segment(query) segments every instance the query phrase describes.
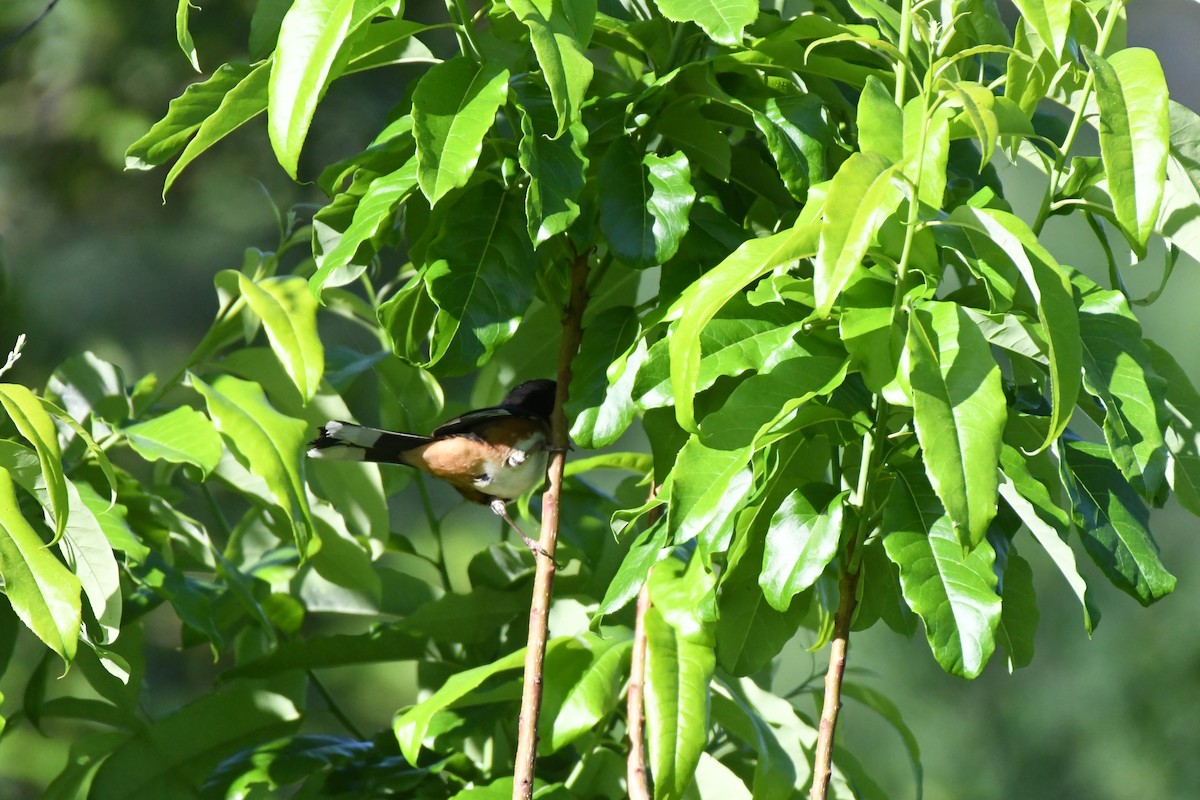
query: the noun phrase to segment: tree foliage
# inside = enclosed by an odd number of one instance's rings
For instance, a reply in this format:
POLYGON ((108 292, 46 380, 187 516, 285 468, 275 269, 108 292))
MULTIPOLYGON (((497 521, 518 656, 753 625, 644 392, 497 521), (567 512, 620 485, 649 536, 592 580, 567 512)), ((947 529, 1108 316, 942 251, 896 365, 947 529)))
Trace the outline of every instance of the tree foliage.
MULTIPOLYGON (((797 637, 812 650, 879 623, 909 637, 920 627, 942 669, 972 679, 1001 648, 1011 669, 1029 664, 1038 616, 1027 550, 1042 549, 1078 598, 1087 630, 1100 620, 1076 561, 1085 554, 1113 584, 1147 606, 1175 588, 1149 529, 1149 511, 1169 497, 1200 514, 1199 396, 1169 352, 1143 337, 1122 270, 1171 270, 1180 251, 1198 256, 1196 115, 1172 102, 1153 52, 1123 46, 1123 4, 1025 3, 1011 32, 990 2, 921 6, 854 0, 796 13, 788 3, 510 1, 472 9, 455 1, 439 21, 407 19, 401 2, 263 1, 254 5, 246 62, 225 64, 187 89, 127 154, 130 168, 170 166, 163 188, 226 135, 262 115, 279 164, 329 197, 311 217, 288 213, 276 252, 247 251, 243 266, 213 276, 221 312, 175 375, 134 378, 88 352, 64 362, 42 391, 0 383, 0 570, 7 598, 4 655, 17 635, 38 637, 47 653, 12 724, 65 716, 94 722, 47 796, 252 797, 297 784, 300 796, 492 797, 508 793, 533 555, 502 541, 471 554, 464 583, 449 571, 454 519, 418 476, 371 465, 305 462, 303 445, 316 425, 336 417, 425 431, 444 415, 444 385, 490 401, 515 379, 549 375, 573 259, 588 257, 590 301, 567 408, 576 445, 562 501, 564 546, 541 720, 539 797, 622 794, 623 694, 632 651, 632 598, 647 584, 645 708, 654 797, 791 797, 812 783, 817 720, 771 673, 780 650, 797 637), (304 143, 330 84, 371 69, 403 73, 389 117, 364 149, 330 165, 305 162, 304 143), (145 713, 140 629, 159 606, 178 623, 185 645, 210 647, 220 671, 213 691, 159 717, 145 713), (382 731, 359 730, 321 683, 318 669, 414 660, 421 694, 382 731), (1087 222, 1108 264, 1067 263, 1048 251, 1041 234, 1052 216, 1087 222), (1037 179, 1041 205, 1025 216, 1006 201, 1001 166, 1037 179), (83 672, 90 694, 45 699, 54 659, 83 672), (331 707, 341 727, 314 722, 312 707, 331 707)), ((882 796, 853 753, 834 753, 833 794, 882 796)), ((902 730, 919 779, 919 757, 893 700, 851 682, 843 690, 902 730)), ((195 64, 186 0, 180 0, 177 40, 195 64)))

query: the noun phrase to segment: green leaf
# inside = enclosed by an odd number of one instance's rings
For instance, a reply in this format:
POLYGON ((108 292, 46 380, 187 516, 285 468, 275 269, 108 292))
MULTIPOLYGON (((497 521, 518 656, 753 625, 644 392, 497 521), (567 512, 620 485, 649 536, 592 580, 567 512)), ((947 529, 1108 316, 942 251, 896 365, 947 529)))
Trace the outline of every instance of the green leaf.
POLYGON ((668 560, 655 569, 651 584, 652 605, 644 618, 647 640, 645 686, 646 717, 649 763, 654 779, 654 798, 680 798, 691 783, 701 753, 707 744, 709 684, 716 666, 711 627, 700 619, 688 579, 679 562, 668 560))
MULTIPOLYGON (((184 146, 206 120, 216 112, 228 93, 246 79, 253 69, 247 64, 223 64, 208 79, 190 84, 180 96, 170 101, 167 114, 152 126, 150 130, 127 148, 125 158, 125 169, 148 170, 164 163, 184 146)), ((181 6, 188 1, 181 0, 181 6)))
POLYGON ((1153 369, 1140 324, 1120 292, 1103 290, 1081 275, 1075 279, 1083 294, 1079 312, 1084 388, 1099 400, 1104 410, 1103 431, 1113 459, 1127 480, 1148 500, 1157 505, 1165 498, 1168 455, 1159 419, 1165 385, 1153 369))
POLYGON ((273 149, 280 164, 294 180, 297 176, 298 160, 317 105, 331 82, 338 77, 344 64, 338 64, 338 55, 352 30, 356 0, 296 0, 283 18, 273 59, 269 85, 268 130, 273 149))
MULTIPOLYGON (((411 764, 416 764, 431 721, 435 714, 447 708, 477 688, 486 680, 496 674, 522 668, 525 660, 525 647, 490 663, 456 673, 443 682, 440 688, 429 697, 398 716, 393 725, 393 730, 405 759, 411 764)), ((570 639, 561 638, 550 641, 547 646, 546 659, 550 658, 551 652, 570 639)))
POLYGON ((427 640, 401 628, 380 627, 363 634, 350 635, 314 636, 304 640, 286 641, 266 655, 237 665, 222 673, 221 680, 232 680, 236 678, 267 678, 294 671, 420 659, 427 651, 427 640))
POLYGON ((636 338, 641 329, 635 310, 629 306, 615 306, 602 312, 585 325, 580 348, 572 363, 572 387, 566 410, 568 418, 572 420, 571 439, 581 448, 598 448, 612 444, 632 423, 636 410, 631 394, 637 370, 637 356, 631 350, 636 340, 644 356, 644 341, 636 338))
POLYGON ((1044 485, 1033 475, 1020 452, 1006 444, 1000 454, 1006 480, 999 487, 1000 495, 1021 520, 1064 577, 1083 607, 1085 629, 1090 636, 1099 620, 1099 610, 1092 602, 1088 586, 1078 570, 1074 553, 1066 542, 1069 531, 1069 518, 1044 485))
POLYGON ((557 130, 552 138, 558 138, 574 123, 580 121, 580 113, 593 72, 593 68, 585 53, 590 42, 596 14, 596 0, 505 0, 508 5, 530 32, 530 40, 537 60, 550 93, 558 120, 557 130))
POLYGON ((1047 345, 1051 379, 1051 413, 1049 430, 1038 450, 1042 450, 1058 439, 1070 421, 1081 386, 1082 347, 1079 335, 1080 322, 1073 295, 1073 290, 1067 273, 1038 241, 1036 236, 1020 218, 1006 212, 993 209, 978 209, 965 205, 955 210, 951 218, 970 227, 978 226, 987 241, 1001 248, 1016 267, 1035 300, 1042 331, 1047 345))
POLYGON ((954 303, 926 302, 912 309, 907 347, 911 366, 910 375, 916 433, 924 452, 925 469, 953 524, 954 529, 964 547, 972 548, 980 544, 996 511, 999 454, 1007 410, 998 367, 992 357, 986 339, 961 308, 954 303))
POLYGON ((1170 455, 1168 478, 1179 504, 1194 514, 1200 515, 1200 397, 1187 374, 1169 352, 1152 341, 1146 340, 1154 371, 1166 381, 1164 404, 1168 427, 1165 438, 1170 455))
POLYGON ((39 459, 42 475, 46 485, 55 534, 55 542, 62 536, 68 522, 68 491, 63 467, 56 426, 43 404, 29 389, 20 384, 0 384, 0 403, 20 434, 33 445, 39 459))
POLYGON ((1144 257, 1148 240, 1154 229, 1163 198, 1170 133, 1168 91, 1162 68, 1153 52, 1143 48, 1127 48, 1104 58, 1083 45, 1082 51, 1095 79, 1097 104, 1100 110, 1099 122, 1101 151, 1117 221, 1139 257, 1144 257))
POLYGON ((936 660, 947 672, 969 678, 978 677, 994 649, 994 637, 1001 613, 1001 598, 995 593, 996 577, 993 571, 994 551, 985 539, 967 554, 954 533, 951 521, 923 476, 915 473, 899 473, 887 500, 883 522, 885 553, 899 568, 904 599, 925 623, 927 639, 936 660))
POLYGON ((809 186, 825 180, 825 150, 833 141, 822 102, 815 93, 768 98, 765 105, 765 113, 754 112, 755 125, 762 132, 768 148, 779 169, 781 177, 792 196, 801 201, 806 200, 809 186))
POLYGON ((528 591, 499 591, 482 585, 467 594, 448 593, 434 601, 426 604, 408 616, 405 621, 406 628, 439 641, 470 644, 476 644, 494 640, 498 631, 529 609, 528 591))
MULTIPOLYGON (((28 628, 69 664, 75 655, 81 624, 81 585, 79 579, 57 559, 36 532, 20 514, 13 480, 6 468, 0 468, 0 575, 3 579, 6 596, 16 614, 28 628)), ((65 513, 67 500, 63 498, 63 509, 65 513)))
POLYGON ((288 737, 256 744, 223 761, 205 781, 202 792, 207 796, 232 797, 252 797, 264 788, 276 791, 319 774, 347 768, 368 769, 375 743, 328 735, 309 734, 288 737))
POLYGON ((743 742, 754 751, 753 797, 757 800, 788 800, 797 796, 807 783, 812 770, 809 763, 816 738, 816 730, 805 722, 788 701, 759 687, 752 678, 744 677, 736 681, 714 680, 712 696, 712 717, 733 737, 743 742))
POLYGON ((318 336, 316 318, 317 302, 304 279, 295 276, 268 278, 257 282, 238 272, 239 289, 250 307, 262 321, 272 348, 305 402, 311 401, 317 392, 324 370, 324 349, 318 336))
POLYGON ((431 68, 421 77, 413 92, 412 112, 417 149, 417 175, 420 188, 432 206, 451 190, 465 185, 473 172, 480 154, 484 137, 494 124, 496 113, 507 97, 509 71, 496 62, 486 62, 478 66, 466 57, 456 57, 431 68))
POLYGON ((312 291, 317 292, 327 284, 337 286, 347 283, 358 271, 346 267, 365 263, 371 259, 359 255, 366 248, 374 255, 374 246, 362 247, 392 229, 398 209, 416 190, 416 161, 414 156, 398 169, 374 178, 355 207, 351 222, 340 235, 334 245, 316 258, 318 268, 309 280, 312 291))
POLYGON ((856 682, 844 682, 842 686, 843 694, 859 702, 874 711, 894 729, 903 741, 914 777, 917 800, 921 800, 923 793, 923 770, 918 739, 911 729, 904 721, 899 709, 889 697, 882 692, 856 682))
POLYGON ((1013 0, 1023 20, 1034 30, 1054 55, 1056 64, 1063 56, 1064 49, 1071 25, 1071 14, 1072 4, 1070 0, 1013 0))
POLYGON ((308 429, 305 423, 281 414, 272 407, 259 384, 224 375, 219 377, 210 385, 191 374, 192 384, 205 399, 209 414, 240 463, 265 482, 277 505, 290 522, 297 546, 302 555, 312 554, 319 546, 319 540, 313 537, 314 527, 300 470, 300 454, 307 439, 308 429))
POLYGON ((754 22, 758 15, 758 4, 752 0, 655 0, 656 5, 665 18, 678 22, 695 22, 718 44, 733 46, 740 45, 744 28, 754 22))
POLYGON ((679 319, 668 339, 671 368, 671 385, 677 420, 685 430, 696 431, 698 427, 695 419, 694 400, 699 379, 701 358, 700 333, 726 303, 746 286, 779 266, 813 255, 817 248, 818 226, 808 223, 765 238, 748 240, 719 264, 688 287, 668 310, 668 318, 679 319))
POLYGON ((1067 442, 1063 450, 1063 466, 1079 532, 1088 554, 1113 584, 1146 606, 1174 591, 1175 580, 1162 563, 1149 528, 1149 510, 1109 458, 1108 451, 1103 446, 1085 442, 1067 442))
POLYGON ((601 161, 597 178, 600 196, 599 227, 614 255, 631 266, 639 268, 665 263, 677 253, 682 239, 688 228, 688 216, 695 198, 695 191, 690 180, 690 167, 682 151, 666 157, 640 153, 629 139, 623 138, 611 143, 601 161))
POLYGON ((192 66, 197 72, 201 72, 193 39, 189 27, 189 14, 192 7, 190 0, 179 0, 176 12, 176 32, 178 44, 192 66))
POLYGON ((877 153, 891 163, 900 163, 904 156, 904 116, 891 91, 877 77, 869 76, 859 97, 856 120, 859 131, 859 149, 864 153, 877 153))
POLYGON ((752 482, 748 467, 749 448, 734 451, 718 450, 706 446, 694 435, 684 446, 668 479, 672 501, 667 512, 671 540, 677 544, 688 541, 703 533, 705 537, 701 544, 708 553, 723 551, 736 512, 741 508, 748 496, 752 482))
POLYGON ((965 81, 958 81, 951 84, 950 89, 971 126, 980 145, 981 154, 980 171, 991 160, 999 133, 999 125, 994 108, 996 97, 990 89, 978 83, 965 81))
POLYGON ((531 79, 514 82, 521 115, 521 138, 519 144, 519 163, 530 179, 526 193, 526 210, 530 239, 537 245, 568 229, 580 213, 580 200, 586 181, 585 173, 590 162, 583 152, 588 142, 588 129, 580 122, 572 122, 562 135, 552 136, 557 121, 548 91, 541 83, 531 79))
POLYGON ((795 595, 813 585, 836 554, 842 525, 843 507, 849 491, 837 493, 828 484, 810 484, 789 494, 772 518, 767 534, 762 572, 758 581, 767 600, 776 610, 785 611, 795 595))
POLYGON ((833 177, 826 200, 814 268, 814 288, 818 315, 827 317, 838 297, 856 269, 860 267, 870 245, 884 221, 894 213, 904 198, 904 192, 896 179, 896 168, 882 155, 861 152, 852 154, 833 177))
POLYGON ((666 548, 668 533, 665 516, 660 518, 641 532, 630 546, 615 574, 609 582, 605 594, 592 618, 596 620, 620 610, 638 594, 653 566, 667 556, 670 551, 666 548))
POLYGON ((186 406, 180 406, 154 419, 128 426, 122 430, 131 448, 148 461, 165 460, 174 463, 187 463, 198 467, 206 478, 215 468, 221 457, 222 445, 220 437, 210 420, 200 412, 186 406))
POLYGON ((71 515, 60 546, 79 581, 85 598, 100 629, 99 636, 89 638, 95 644, 102 645, 112 643, 119 635, 123 605, 118 564, 99 521, 76 486, 68 482, 68 492, 71 515))
POLYGON ((1028 666, 1032 661, 1034 653, 1034 636, 1039 618, 1036 602, 1032 569, 1027 561, 1020 557, 1015 550, 1010 549, 1003 572, 1001 592, 1002 604, 1001 618, 996 633, 998 641, 1007 653, 1009 671, 1028 666))
MULTIPOLYGON (((271 73, 269 60, 256 65, 231 88, 225 91, 216 106, 195 129, 195 134, 187 144, 177 161, 172 166, 164 180, 163 199, 177 177, 187 165, 217 142, 267 109, 268 95, 268 80, 271 73)), ((172 112, 169 108, 168 121, 172 112)))
POLYGON ((296 727, 299 714, 291 701, 283 695, 257 689, 239 688, 206 696, 154 722, 116 747, 96 773, 88 797, 97 800, 119 800, 132 797, 196 797, 201 783, 221 761, 247 746, 288 733, 296 727))
POLYGON ((427 366, 437 365, 444 374, 459 374, 486 363, 496 348, 510 339, 533 298, 535 258, 518 198, 504 193, 491 182, 471 189, 452 209, 454 214, 472 223, 469 227, 446 226, 428 248, 424 279, 430 297, 438 307, 427 366))
POLYGON ((609 629, 603 638, 595 634, 588 634, 570 639, 553 651, 553 658, 548 654, 544 667, 545 681, 538 749, 540 756, 557 752, 596 728, 613 710, 620 698, 632 650, 632 638, 622 628, 615 633, 609 629))

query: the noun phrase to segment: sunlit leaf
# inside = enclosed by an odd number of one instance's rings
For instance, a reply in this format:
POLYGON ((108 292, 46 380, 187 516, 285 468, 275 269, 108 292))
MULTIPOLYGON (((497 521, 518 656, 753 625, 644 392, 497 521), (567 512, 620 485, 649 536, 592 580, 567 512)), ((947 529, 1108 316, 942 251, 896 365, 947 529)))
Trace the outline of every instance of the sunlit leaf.
POLYGON ((790 494, 772 517, 767 534, 763 569, 759 581, 768 602, 778 610, 785 610, 795 595, 814 584, 836 553, 841 530, 843 504, 849 492, 835 493, 829 485, 811 484, 790 494))
POLYGON ((220 459, 222 448, 221 438, 210 420, 201 413, 187 406, 180 406, 156 418, 125 427, 123 431, 132 449, 148 461, 164 460, 176 463, 186 463, 197 466, 205 476, 213 470, 220 459))
POLYGON ((558 120, 557 128, 552 138, 560 137, 571 124, 579 121, 581 107, 594 70, 585 53, 590 42, 596 13, 596 0, 506 0, 507 4, 530 31, 530 41, 550 93, 558 120))
POLYGON ((53 420, 40 400, 26 387, 16 384, 0 384, 0 404, 18 431, 34 448, 38 457, 49 500, 48 507, 52 514, 56 540, 63 535, 68 519, 68 495, 57 431, 53 420))
POLYGON ((271 347, 304 400, 309 402, 316 394, 324 369, 324 349, 317 333, 316 320, 317 302, 305 280, 295 276, 268 278, 256 283, 239 271, 238 278, 240 291, 250 307, 263 322, 271 347))
POLYGON ((734 45, 741 43, 743 29, 758 17, 758 5, 752 0, 655 0, 655 4, 664 16, 676 22, 696 22, 717 44, 734 45))

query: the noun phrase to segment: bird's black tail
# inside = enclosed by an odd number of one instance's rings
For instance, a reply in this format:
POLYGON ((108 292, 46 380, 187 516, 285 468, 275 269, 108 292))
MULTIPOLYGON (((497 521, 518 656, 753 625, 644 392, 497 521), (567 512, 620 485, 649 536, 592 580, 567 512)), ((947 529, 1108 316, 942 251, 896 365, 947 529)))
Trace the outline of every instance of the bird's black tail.
POLYGON ((330 421, 320 428, 318 437, 310 443, 307 453, 309 458, 405 464, 404 453, 434 440, 428 437, 414 434, 394 432, 338 421, 330 421))

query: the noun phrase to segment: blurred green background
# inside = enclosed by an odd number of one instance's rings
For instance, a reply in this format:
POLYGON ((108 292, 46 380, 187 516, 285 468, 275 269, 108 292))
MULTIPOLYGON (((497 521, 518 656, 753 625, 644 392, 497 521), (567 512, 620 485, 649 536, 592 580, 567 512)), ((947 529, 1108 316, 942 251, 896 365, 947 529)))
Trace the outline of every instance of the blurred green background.
MULTIPOLYGON (((164 172, 124 172, 124 151, 196 76, 174 43, 174 2, 134 3, 127 0, 62 0, 30 34, 0 51, 0 356, 23 331, 29 337, 24 357, 6 379, 40 388, 57 362, 86 348, 119 365, 130 379, 176 367, 202 335, 217 308, 211 277, 219 270, 239 266, 245 247, 273 249, 278 239, 275 209, 322 202, 315 186, 293 184, 275 164, 261 122, 249 124, 183 174, 164 206, 160 195, 164 172)), ((1083 562, 1104 616, 1093 638, 1086 637, 1078 603, 1052 566, 1033 546, 1022 549, 1039 577, 1040 624, 1034 665, 1010 676, 999 656, 974 683, 948 677, 933 663, 921 634, 910 642, 881 629, 855 635, 851 652, 852 677, 892 696, 920 742, 928 798, 1190 799, 1200 797, 1200 541, 1195 520, 1170 506, 1153 519, 1166 564, 1179 579, 1176 593, 1148 611, 1114 590, 1083 562)), ((341 80, 320 108, 302 165, 327 163, 359 150, 379 127, 402 86, 393 74, 341 80)), ((1129 40, 1157 50, 1176 100, 1200 109, 1200 5, 1182 0, 1144 0, 1130 9, 1129 40)), ((1148 335, 1165 344, 1200 383, 1200 269, 1189 260, 1177 268, 1169 289, 1155 306, 1139 310, 1148 335)), ((0 742, 0 800, 34 796, 64 762, 72 728, 48 726, 45 738, 23 725, 0 742)), ((912 779, 901 739, 870 711, 848 700, 840 729, 851 749, 894 797, 912 797, 912 779)), ((253 2, 229 0, 193 11, 193 31, 204 70, 241 57, 253 2)), ((211 685, 207 653, 176 653, 177 633, 167 625, 147 633, 160 655, 150 688, 164 707, 211 685)), ((343 686, 349 706, 373 725, 386 725, 390 697, 403 704, 406 668, 382 668, 343 686)), ((5 717, 17 710, 37 650, 24 647, 0 681, 5 717)), ((1049 228, 1050 246, 1062 260, 1087 270, 1100 251, 1079 246, 1078 231, 1049 228)), ((48 0, 5 0, 0 5, 0 39, 18 30, 44 10, 48 0)), ((825 652, 810 656, 797 643, 777 681, 781 687, 795 686, 823 668, 825 652)), ((1157 285, 1156 266, 1130 281, 1135 290, 1157 285)))

